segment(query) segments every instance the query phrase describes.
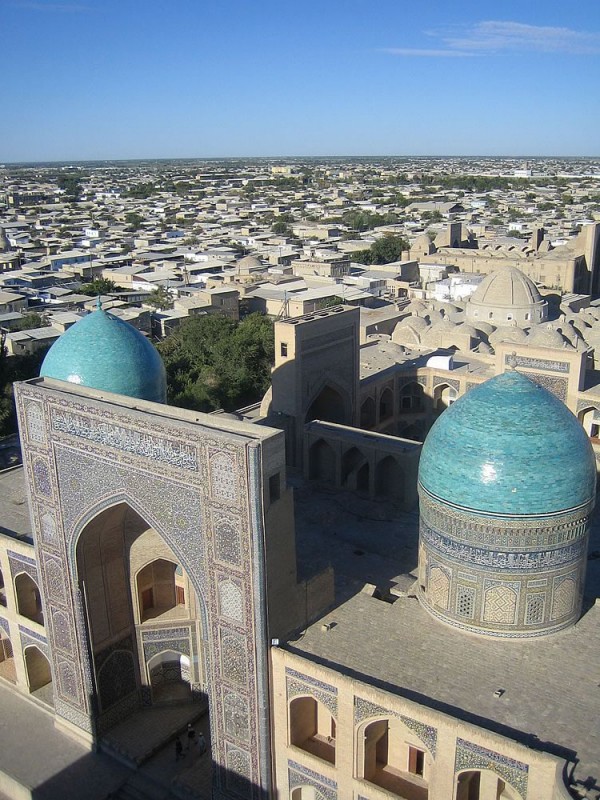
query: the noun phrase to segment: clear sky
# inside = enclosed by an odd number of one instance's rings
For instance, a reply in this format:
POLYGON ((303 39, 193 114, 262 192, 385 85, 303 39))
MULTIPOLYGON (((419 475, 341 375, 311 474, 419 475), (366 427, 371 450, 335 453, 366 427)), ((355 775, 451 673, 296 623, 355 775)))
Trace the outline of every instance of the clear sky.
POLYGON ((291 155, 600 155, 600 0, 302 0, 27 0, 0 0, 0 161, 291 155))

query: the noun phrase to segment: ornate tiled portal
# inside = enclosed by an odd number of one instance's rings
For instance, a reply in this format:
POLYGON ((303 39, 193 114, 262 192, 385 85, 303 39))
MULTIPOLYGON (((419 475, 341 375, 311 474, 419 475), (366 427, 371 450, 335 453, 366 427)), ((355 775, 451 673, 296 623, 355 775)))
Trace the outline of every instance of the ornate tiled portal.
POLYGON ((203 684, 195 687, 209 696, 215 797, 265 797, 269 784, 269 742, 266 711, 267 677, 263 664, 266 647, 263 569, 261 439, 270 435, 265 429, 253 438, 241 426, 194 423, 186 413, 151 413, 152 405, 140 413, 133 402, 113 396, 111 403, 89 392, 63 391, 38 381, 15 386, 34 531, 48 626, 48 648, 54 675, 56 716, 93 737, 149 700, 136 684, 132 665, 138 650, 149 657, 168 646, 185 654, 196 646, 193 625, 144 634, 139 645, 125 639, 90 663, 86 618, 77 567, 77 542, 87 525, 105 511, 123 503, 145 520, 169 547, 188 576, 198 599, 204 641, 201 651, 203 684), (111 680, 118 673, 123 699, 111 705, 110 713, 100 715, 95 709, 97 684, 111 680))

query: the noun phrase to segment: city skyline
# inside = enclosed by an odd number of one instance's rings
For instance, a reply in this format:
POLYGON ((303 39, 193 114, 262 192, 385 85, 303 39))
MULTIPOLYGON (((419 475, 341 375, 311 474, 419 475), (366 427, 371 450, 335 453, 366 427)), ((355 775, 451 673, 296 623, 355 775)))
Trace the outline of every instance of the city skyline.
POLYGON ((174 8, 158 2, 145 2, 143 17, 136 3, 92 2, 47 3, 16 0, 0 4, 5 36, 4 108, 13 110, 0 136, 0 162, 243 157, 390 156, 597 156, 597 130, 600 119, 596 93, 600 71, 600 8, 589 0, 567 9, 555 2, 532 3, 524 10, 512 1, 501 4, 462 2, 459 8, 431 7, 410 8, 389 0, 370 6, 360 0, 277 4, 268 0, 257 8, 239 0, 202 5, 183 0, 174 8))

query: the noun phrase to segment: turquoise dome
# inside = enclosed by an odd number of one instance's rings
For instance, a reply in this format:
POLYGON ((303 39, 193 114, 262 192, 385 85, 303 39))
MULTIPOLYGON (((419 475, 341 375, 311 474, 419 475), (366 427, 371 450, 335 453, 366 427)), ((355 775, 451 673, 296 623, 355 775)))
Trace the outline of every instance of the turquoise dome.
POLYGON ((39 375, 84 386, 90 388, 161 403, 166 402, 166 372, 158 351, 141 333, 128 323, 99 308, 83 318, 70 328, 52 345, 43 362, 39 375))
POLYGON ((507 371, 472 389, 445 410, 432 427, 423 446, 419 469, 419 482, 426 491, 447 502, 476 511, 505 515, 538 515, 558 512, 576 507, 592 500, 595 494, 596 470, 594 454, 587 435, 576 418, 558 398, 517 371, 507 371))

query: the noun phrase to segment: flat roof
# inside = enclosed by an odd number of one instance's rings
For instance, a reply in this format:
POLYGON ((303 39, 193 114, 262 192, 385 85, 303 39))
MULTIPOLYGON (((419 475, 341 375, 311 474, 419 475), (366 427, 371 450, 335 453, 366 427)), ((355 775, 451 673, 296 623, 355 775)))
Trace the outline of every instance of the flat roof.
POLYGON ((327 487, 325 492, 294 477, 297 543, 300 570, 307 575, 332 564, 335 574, 336 600, 334 609, 299 635, 280 646, 343 674, 508 737, 527 746, 578 762, 573 774, 582 783, 589 776, 600 778, 600 662, 600 602, 596 602, 600 589, 600 537, 600 512, 594 517, 585 595, 588 610, 574 627, 553 635, 528 641, 493 639, 460 631, 433 618, 414 597, 399 597, 391 604, 360 591, 366 582, 387 591, 396 582, 406 585, 407 573, 416 579, 418 536, 418 512, 403 512, 381 500, 373 501, 327 487), (337 623, 326 632, 321 629, 324 621, 337 623), (499 687, 505 691, 499 699, 493 694, 499 687), (335 525, 322 524, 325 519, 335 519, 335 525))
POLYGON ((23 467, 19 466, 11 469, 7 469, 0 472, 0 535, 8 536, 30 542, 33 540, 31 523, 28 505, 24 471, 23 467))

